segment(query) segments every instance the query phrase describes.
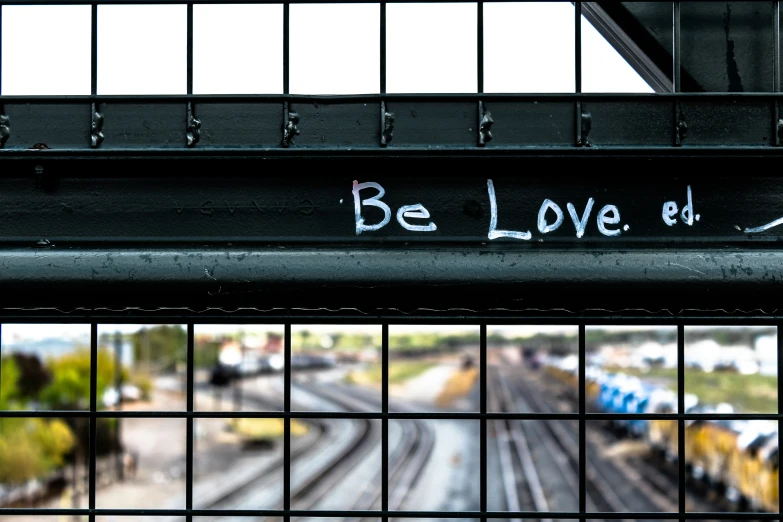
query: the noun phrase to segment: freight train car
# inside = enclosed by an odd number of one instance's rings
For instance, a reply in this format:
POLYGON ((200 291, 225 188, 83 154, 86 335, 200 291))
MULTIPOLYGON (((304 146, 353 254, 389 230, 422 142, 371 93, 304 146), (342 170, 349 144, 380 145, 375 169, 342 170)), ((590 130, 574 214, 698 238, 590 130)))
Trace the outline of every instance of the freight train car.
MULTIPOLYGON (((700 403, 694 394, 684 394, 685 412, 704 414, 706 419, 686 420, 684 454, 686 471, 690 479, 723 497, 738 509, 772 512, 778 512, 778 496, 779 455, 777 425, 773 422, 764 422, 709 419, 710 414, 733 413, 733 409, 730 404, 709 405, 700 403)), ((670 389, 649 384, 638 378, 621 373, 607 373, 595 368, 587 368, 585 382, 587 403, 596 411, 608 413, 645 414, 676 413, 678 408, 677 395, 670 389)), ((675 463, 679 457, 678 422, 673 419, 618 419, 610 421, 609 425, 617 435, 637 437, 647 442, 653 455, 663 462, 675 463)), ((572 389, 572 395, 577 397, 578 375, 570 362, 561 364, 556 361, 549 361, 548 373, 572 389)))

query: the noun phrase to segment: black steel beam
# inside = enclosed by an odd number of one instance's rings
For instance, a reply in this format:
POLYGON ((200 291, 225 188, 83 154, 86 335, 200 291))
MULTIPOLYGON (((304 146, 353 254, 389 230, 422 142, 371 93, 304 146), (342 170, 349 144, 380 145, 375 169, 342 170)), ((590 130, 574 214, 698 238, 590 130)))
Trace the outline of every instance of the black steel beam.
POLYGON ((67 249, 62 251, 0 250, 0 290, 4 307, 150 306, 155 307, 251 306, 266 309, 285 307, 345 307, 368 311, 386 307, 410 310, 430 307, 480 309, 497 307, 566 309, 576 311, 589 308, 627 309, 631 308, 680 310, 686 308, 729 309, 776 309, 783 280, 783 252, 771 250, 719 251, 589 251, 494 248, 366 248, 274 248, 260 249, 125 249, 121 250, 67 249))
POLYGON ((688 131, 679 137, 682 146, 692 149, 723 147, 773 149, 779 93, 735 93, 615 94, 504 94, 313 96, 273 95, 241 96, 219 96, 197 95, 163 96, 0 97, 0 112, 7 137, 0 148, 0 158, 36 155, 47 157, 79 154, 89 157, 167 153, 171 155, 230 154, 240 151, 255 155, 288 157, 302 154, 389 155, 413 152, 423 155, 432 150, 464 150, 487 154, 521 151, 546 153, 553 149, 587 149, 575 143, 577 133, 594 149, 630 148, 635 151, 672 149, 680 118, 687 121, 688 131), (491 140, 482 139, 479 111, 492 114, 491 140), (575 104, 580 106, 579 117, 590 121, 590 126, 576 126, 575 104), (297 121, 286 121, 288 112, 296 112, 297 121))

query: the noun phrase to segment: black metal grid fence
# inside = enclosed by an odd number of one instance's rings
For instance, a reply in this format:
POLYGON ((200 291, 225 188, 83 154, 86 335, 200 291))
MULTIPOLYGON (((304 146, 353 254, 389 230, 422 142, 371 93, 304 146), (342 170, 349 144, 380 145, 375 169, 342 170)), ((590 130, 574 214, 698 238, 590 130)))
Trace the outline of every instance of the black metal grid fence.
MULTIPOLYGON (((636 35, 616 30, 598 2, 574 2, 574 93, 484 93, 484 1, 471 1, 477 8, 476 91, 462 94, 391 94, 386 92, 386 6, 392 2, 347 1, 380 4, 380 47, 379 92, 360 95, 294 95, 289 92, 289 33, 291 4, 306 3, 238 0, 239 4, 281 3, 283 10, 282 95, 219 95, 193 94, 193 5, 209 3, 205 0, 187 3, 187 69, 186 94, 115 96, 98 94, 98 12, 101 5, 177 3, 148 0, 102 1, 9 0, 0 5, 73 4, 92 5, 91 94, 80 96, 0 96, 3 157, 30 156, 31 139, 46 138, 47 149, 32 152, 47 155, 86 153, 100 156, 119 151, 143 150, 148 155, 160 148, 173 155, 188 149, 204 152, 220 148, 224 154, 252 150, 270 155, 320 150, 339 151, 350 145, 353 154, 393 149, 399 152, 429 150, 518 152, 532 149, 583 150, 594 145, 606 149, 641 147, 649 151, 725 147, 765 150, 780 144, 780 2, 755 2, 772 8, 762 15, 763 42, 754 42, 772 53, 771 73, 756 88, 683 90, 681 9, 704 2, 654 2, 671 7, 671 63, 660 69, 635 47, 636 35), (583 14, 595 24, 657 92, 652 94, 583 93, 581 20, 583 14), (314 104, 330 108, 314 114, 311 109, 314 104), (137 126, 140 118, 149 124, 144 130, 137 126), (418 112, 417 118, 406 118, 408 111, 418 112), (464 123, 454 115, 470 115, 464 123)), ((515 67, 510 55, 508 67, 515 67)), ((701 35, 689 34, 691 40, 701 35)))
MULTIPOLYGON (((130 516, 183 516, 190 520, 195 516, 282 517, 286 520, 296 516, 361 518, 365 517, 390 518, 553 519, 596 520, 600 519, 721 520, 778 520, 779 513, 741 512, 686 512, 685 422, 691 420, 746 420, 763 419, 780 421, 783 417, 780 406, 777 413, 760 414, 726 413, 685 413, 685 326, 778 326, 777 345, 779 354, 783 340, 778 332, 782 317, 767 315, 700 315, 686 320, 617 315, 574 318, 549 315, 523 316, 487 316, 431 315, 419 318, 393 316, 365 318, 314 315, 293 320, 289 317, 263 318, 256 316, 207 318, 202 315, 195 324, 193 316, 156 316, 155 321, 187 324, 187 400, 185 411, 124 411, 120 409, 98 410, 96 395, 98 336, 98 323, 91 322, 90 411, 0 411, 0 418, 68 417, 89 419, 90 440, 95 441, 97 420, 101 418, 142 418, 185 419, 187 423, 186 466, 186 500, 184 509, 96 508, 96 445, 91 441, 89 459, 89 504, 87 508, 2 508, 0 515, 86 515, 92 520, 101 515, 130 516), (679 428, 678 489, 678 512, 595 512, 587 510, 587 465, 585 427, 587 422, 608 419, 676 420, 679 428), (550 511, 491 511, 487 509, 487 422, 500 419, 519 420, 577 420, 579 428, 578 510, 566 512, 550 511), (389 508, 389 419, 455 419, 479 421, 481 426, 480 447, 479 511, 423 511, 393 510, 389 508), (299 510, 291 508, 291 420, 312 418, 329 419, 379 419, 382 423, 382 510, 299 510), (194 420, 207 418, 284 418, 283 509, 193 509, 194 420), (678 354, 678 413, 656 413, 632 414, 589 412, 586 404, 585 381, 585 327, 605 325, 646 325, 651 327, 676 326, 678 354), (577 325, 579 334, 579 392, 578 411, 572 413, 512 412, 506 413, 487 411, 487 327, 515 325, 577 325), (396 412, 389 409, 389 325, 478 325, 480 334, 480 410, 476 412, 396 412), (382 406, 380 412, 293 411, 291 405, 291 327, 300 324, 320 324, 327 325, 356 324, 380 326, 382 330, 382 406), (284 400, 282 412, 238 411, 199 411, 194 408, 194 328, 200 324, 251 325, 284 323, 284 400)), ((113 323, 136 323, 141 318, 125 316, 110 318, 113 323)), ((777 404, 783 397, 783 380, 777 378, 777 404)), ((29 317, 17 317, 6 321, 15 323, 29 321, 29 317)), ((782 373, 783 358, 777 357, 778 378, 782 373)), ((778 444, 783 437, 778 429, 778 444)), ((143 322, 149 322, 150 316, 145 315, 143 322)))
MULTIPOLYGON (((511 519, 673 519, 778 520, 778 513, 686 512, 685 421, 700 419, 754 419, 781 420, 780 405, 776 414, 684 414, 684 328, 691 325, 781 325, 781 315, 720 314, 678 319, 632 315, 462 315, 458 312, 435 315, 340 317, 335 315, 287 316, 183 314, 167 316, 163 313, 141 316, 82 313, 79 318, 55 316, 54 321, 91 323, 90 407, 88 411, 0 411, 0 417, 72 417, 89 419, 89 505, 83 509, 3 508, 0 515, 40 515, 133 516, 227 516, 338 517, 511 519), (586 422, 609 419, 675 419, 679 426, 678 510, 674 512, 587 512, 586 422), (500 419, 571 420, 579 424, 579 473, 578 510, 570 512, 489 511, 487 500, 487 422, 500 419), (291 421, 299 418, 378 419, 382 422, 382 508, 378 511, 316 511, 291 509, 291 421), (389 510, 389 419, 462 419, 480 422, 479 510, 468 512, 389 510), (588 412, 585 393, 585 326, 607 324, 677 325, 678 333, 678 414, 605 414, 588 412), (284 418, 283 508, 261 510, 193 509, 194 420, 203 418, 284 418), (184 509, 117 509, 96 507, 96 427, 98 419, 134 417, 185 419, 187 426, 186 453, 186 499, 184 509), (579 408, 575 413, 495 413, 487 409, 487 327, 507 324, 579 324, 579 408), (473 413, 415 413, 389 411, 389 324, 472 324, 480 327, 480 411, 473 413), (369 413, 291 411, 291 327, 296 324, 351 324, 356 323, 382 325, 383 388, 381 412, 369 413), (185 411, 99 411, 96 394, 99 321, 137 322, 153 320, 187 324, 187 401, 185 411), (284 404, 282 412, 197 411, 194 407, 194 325, 215 323, 248 324, 285 324, 284 404)), ((781 141, 779 1, 757 3, 772 6, 768 24, 773 55, 771 80, 765 92, 682 92, 681 61, 681 2, 657 2, 671 6, 673 60, 666 81, 656 83, 656 95, 582 93, 581 15, 594 9, 595 3, 574 2, 574 94, 484 94, 483 1, 473 2, 477 10, 477 85, 474 94, 386 94, 386 7, 389 2, 371 2, 380 4, 380 93, 352 96, 310 96, 289 94, 289 6, 300 1, 283 2, 283 93, 279 95, 193 95, 193 6, 208 1, 172 2, 187 5, 187 93, 173 96, 111 96, 98 94, 98 8, 120 2, 71 0, 66 2, 13 0, 0 2, 0 18, 3 5, 91 4, 91 95, 79 96, 0 96, 0 157, 11 158, 112 155, 133 152, 144 156, 197 154, 199 150, 223 154, 297 155, 297 151, 323 150, 328 154, 385 151, 443 151, 520 153, 530 150, 565 151, 637 147, 635 152, 711 149, 777 153, 781 141), (337 107, 322 130, 326 144, 308 141, 303 132, 311 122, 306 106, 318 103, 337 107), (543 102, 556 109, 558 138, 541 139, 541 121, 550 119, 551 109, 542 113, 537 106, 543 102), (449 110, 471 113, 469 140, 453 131, 449 110), (414 106, 446 109, 421 112, 415 123, 403 128, 393 119, 414 106), (364 118, 369 104, 372 133, 351 134, 357 114, 364 118), (248 116, 252 108, 265 107, 268 121, 261 124, 248 116), (228 130, 221 142, 208 137, 213 129, 228 130), (505 123, 516 128, 511 139, 498 126, 505 123), (48 150, 30 150, 32 143, 47 143, 48 150), (81 122, 75 126, 51 124, 61 120, 81 122), (150 122, 148 130, 137 127, 140 118, 150 122), (129 132, 111 133, 114 123, 129 132)), ((39 320, 5 311, 2 318, 6 323, 39 320)), ((778 405, 781 399, 781 360, 778 356, 778 405)), ((164 2, 148 0, 126 1, 122 4, 159 4, 164 2)), ((233 3, 281 3, 237 0, 233 3)))

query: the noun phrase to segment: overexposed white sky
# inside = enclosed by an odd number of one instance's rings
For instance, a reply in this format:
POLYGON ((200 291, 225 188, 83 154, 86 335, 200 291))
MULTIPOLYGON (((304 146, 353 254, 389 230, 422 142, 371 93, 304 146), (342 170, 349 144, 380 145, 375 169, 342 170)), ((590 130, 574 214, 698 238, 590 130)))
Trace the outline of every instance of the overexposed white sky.
MULTIPOLYGON (((371 94, 380 92, 380 4, 298 4, 290 6, 290 92, 296 94, 371 94)), ((574 6, 567 2, 484 3, 484 92, 574 92, 574 6)), ((387 93, 477 92, 477 8, 473 3, 423 4, 387 4, 387 93)), ((283 9, 281 4, 262 5, 194 5, 194 94, 278 94, 283 92, 283 9)), ((5 95, 90 95, 90 5, 78 6, 2 6, 2 80, 0 92, 5 95)), ((98 7, 98 94, 186 94, 186 5, 104 5, 98 7)), ((582 92, 653 92, 650 88, 583 17, 582 22, 582 92)))
POLYGON ((90 330, 90 324, 19 324, 3 323, 1 327, 0 341, 4 345, 13 343, 20 339, 29 340, 37 340, 49 338, 72 339, 84 339, 89 340, 90 330))
MULTIPOLYGON (((37 340, 55 338, 74 340, 89 340, 90 330, 90 324, 31 324, 3 323, 0 332, 0 339, 3 344, 13 343, 17 340, 37 340)), ((156 326, 156 322, 147 324, 98 324, 98 334, 121 332, 126 333, 133 333, 144 327, 156 326)))

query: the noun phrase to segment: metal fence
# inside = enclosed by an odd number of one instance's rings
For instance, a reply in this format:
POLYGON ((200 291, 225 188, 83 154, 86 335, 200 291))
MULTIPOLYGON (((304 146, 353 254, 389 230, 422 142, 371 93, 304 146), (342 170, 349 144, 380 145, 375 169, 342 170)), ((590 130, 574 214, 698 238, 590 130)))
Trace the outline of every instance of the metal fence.
MULTIPOLYGON (((166 418, 183 419, 187 422, 186 469, 186 500, 184 509, 132 509, 96 508, 96 446, 91 443, 89 459, 89 506, 79 509, 7 508, 0 511, 4 515, 89 515, 91 520, 102 515, 159 517, 166 516, 210 516, 251 518, 281 516, 287 520, 291 517, 397 518, 478 519, 605 519, 776 520, 779 513, 741 512, 686 512, 685 423, 699 420, 740 420, 757 419, 780 420, 780 413, 761 414, 725 413, 686 413, 684 386, 685 359, 684 332, 686 326, 779 326, 780 318, 776 316, 701 316, 691 321, 619 315, 589 318, 526 316, 507 317, 443 315, 420 318, 378 317, 362 319, 344 316, 314 316, 303 322, 310 324, 362 324, 379 325, 382 330, 383 383, 381 410, 376 413, 365 412, 293 411, 291 405, 291 328, 303 323, 284 317, 266 317, 198 318, 210 324, 284 323, 284 406, 282 412, 243 411, 200 411, 194 408, 194 327, 193 316, 159 316, 163 320, 187 322, 187 400, 185 411, 131 411, 98 409, 96 398, 96 380, 98 341, 98 323, 91 323, 90 407, 88 411, 1 411, 0 418, 53 417, 65 416, 89 419, 90 441, 95 441, 97 420, 103 418, 166 418), (609 419, 675 419, 679 427, 678 500, 679 510, 674 512, 625 512, 587 511, 590 480, 587 473, 586 423, 609 419), (487 509, 487 424, 499 420, 565 420, 578 423, 578 510, 565 512, 515 511, 491 511, 487 509), (291 422, 296 419, 328 419, 379 419, 382 426, 381 509, 377 511, 331 510, 314 511, 291 509, 291 422), (481 424, 480 445, 474 449, 479 454, 479 510, 454 512, 396 510, 389 507, 389 420, 448 419, 473 420, 481 424), (193 475, 194 421, 200 418, 246 418, 283 418, 285 429, 283 443, 283 509, 193 509, 193 475), (585 396, 585 329, 592 325, 629 325, 676 326, 678 355, 678 413, 615 414, 589 412, 585 396), (480 336, 480 410, 476 412, 432 413, 395 411, 389 407, 389 326, 413 324, 441 325, 458 324, 478 325, 480 336), (487 326, 524 325, 578 325, 579 338, 578 409, 572 413, 535 411, 531 412, 516 411, 498 412, 488 408, 487 326)), ((778 404, 782 395, 778 379, 778 404)), ((125 315, 119 322, 134 320, 125 315)), ((778 376, 782 364, 778 357, 778 376)), ((18 322, 18 317, 7 320, 18 322)))
MULTIPOLYGON (((0 419, 69 417, 89 420, 89 499, 86 508, 4 508, 0 515, 52 515, 173 517, 296 517, 481 519, 577 519, 778 520, 779 513, 686 511, 685 423, 696 419, 781 421, 781 413, 685 413, 685 327, 695 325, 781 325, 780 312, 725 312, 734 309, 733 291, 742 291, 745 304, 758 292, 770 307, 777 302, 776 287, 762 276, 779 256, 774 245, 750 260, 757 272, 728 286, 705 260, 693 270, 688 259, 666 253, 682 271, 656 273, 651 269, 662 249, 624 255, 601 244, 625 270, 606 278, 587 252, 547 252, 525 275, 539 289, 574 291, 574 263, 579 262, 582 279, 605 305, 608 282, 615 313, 575 306, 576 312, 555 309, 557 299, 547 294, 544 309, 495 312, 485 294, 474 313, 471 291, 510 295, 526 285, 522 276, 510 286, 487 275, 486 261, 454 259, 442 270, 426 268, 439 249, 417 252, 419 269, 411 277, 408 251, 383 259, 389 244, 368 253, 378 269, 360 280, 365 287, 407 285, 429 292, 424 282, 461 286, 483 276, 464 293, 444 291, 435 312, 419 308, 408 314, 385 308, 394 291, 360 295, 367 312, 348 311, 350 277, 333 278, 344 261, 338 255, 328 264, 311 252, 296 274, 276 257, 271 261, 281 272, 234 272, 227 286, 247 277, 286 293, 285 282, 297 287, 297 295, 283 295, 288 312, 237 311, 124 308, 123 298, 147 305, 183 291, 179 306, 208 303, 204 295, 216 277, 200 264, 186 275, 168 263, 177 251, 164 251, 154 259, 134 253, 103 263, 118 243, 135 244, 151 224, 173 223, 185 209, 168 207, 170 218, 162 221, 153 209, 131 234, 97 232, 103 220, 82 223, 84 235, 55 227, 66 244, 99 240, 100 247, 77 262, 72 259, 79 250, 58 250, 46 239, 36 239, 32 255, 25 239, 13 238, 24 246, 4 260, 3 283, 11 289, 1 316, 5 323, 46 321, 91 324, 89 409, 72 411, 0 411, 0 419), (677 510, 669 512, 588 511, 587 422, 613 419, 675 420, 678 426, 677 510), (400 511, 390 504, 389 421, 419 419, 471 420, 480 425, 478 511, 400 511), (488 508, 487 423, 500 420, 570 421, 577 424, 578 509, 571 511, 493 511, 488 508), (678 352, 676 413, 613 414, 589 412, 586 398, 585 333, 588 325, 676 325, 678 352), (184 509, 96 508, 96 423, 105 418, 184 419, 187 429, 184 509), (367 419, 381 421, 380 510, 293 510, 291 422, 300 419, 367 419), (194 509, 194 422, 212 418, 281 418, 284 423, 281 509, 194 509), (395 412, 389 405, 389 326, 402 324, 477 325, 480 333, 479 412, 395 412), (186 405, 183 411, 100 410, 97 397, 98 325, 103 322, 135 323, 149 320, 187 324, 186 405), (578 325, 578 406, 575 412, 497 412, 488 407, 487 330, 492 325, 578 325), (292 411, 292 327, 304 324, 378 324, 382 331, 382 398, 379 412, 292 411), (200 411, 194 407, 194 332, 197 324, 284 324, 283 411, 200 411), (713 311, 670 314, 627 310, 645 300, 622 287, 642 280, 659 305, 666 299, 659 287, 684 293, 697 289, 699 308, 713 311), (331 284, 342 295, 327 296, 331 284), (318 301, 309 300, 316 286, 318 301)), ((79 96, 0 96, 0 169, 15 174, 31 166, 45 193, 49 188, 44 173, 69 168, 68 158, 154 159, 157 173, 175 169, 169 158, 253 159, 270 157, 363 158, 443 156, 504 157, 628 157, 693 157, 731 157, 737 163, 762 156, 775 160, 781 143, 779 2, 734 2, 760 7, 759 21, 771 58, 747 89, 716 89, 697 85, 699 77, 712 77, 713 69, 689 70, 683 89, 683 33, 697 39, 701 31, 729 31, 722 23, 701 25, 690 19, 690 33, 682 28, 683 9, 710 9, 706 2, 642 2, 666 7, 672 25, 670 70, 635 47, 643 38, 612 25, 611 3, 574 2, 574 93, 562 94, 484 93, 484 1, 468 2, 477 8, 476 92, 457 94, 386 94, 386 9, 389 2, 380 2, 380 92, 349 96, 297 95, 289 94, 289 45, 290 5, 298 2, 283 2, 283 93, 278 95, 193 95, 193 9, 207 1, 174 2, 187 5, 187 93, 169 96, 111 96, 98 94, 98 14, 101 6, 119 4, 113 1, 0 1, 0 17, 4 5, 91 4, 91 95, 79 96), (651 95, 582 93, 582 14, 591 19, 658 91, 651 95)), ((219 243, 219 234, 176 237, 166 229, 155 245, 219 243)), ((718 252, 727 265, 731 262, 723 229, 714 233, 713 244, 696 242, 696 252, 718 252)), ((486 226, 456 243, 467 252, 484 238, 486 226)), ((213 201, 187 209, 197 218, 213 216, 213 201)), ((286 237, 282 243, 311 244, 317 240, 306 222, 299 242, 286 237)), ((781 401, 781 361, 778 356, 777 402, 781 401)), ((772 197, 765 184, 747 193, 772 197)), ((220 302, 228 307, 241 301, 230 296, 220 302)), ((715 208, 723 206, 722 193, 713 196, 715 208)), ((153 189, 137 187, 136 196, 151 193, 153 189)), ((159 4, 150 0, 126 1, 130 4, 159 4)), ((530 252, 517 252, 521 265, 530 252)), ((213 172, 210 179, 219 185, 223 180, 213 172)), ((313 214, 303 201, 302 216, 313 214)), ((696 301, 682 298, 683 309, 696 301)), ((746 246, 749 237, 734 238, 746 246)), ((94 179, 106 176, 92 169, 94 179)))
MULTIPOLYGON (((699 2, 574 2, 574 93, 484 93, 484 30, 484 2, 468 2, 476 6, 476 84, 474 92, 458 94, 394 94, 386 92, 386 9, 389 2, 379 2, 380 53, 379 92, 348 96, 294 95, 289 90, 290 5, 300 2, 283 2, 283 81, 281 95, 219 95, 193 94, 193 6, 204 2, 187 2, 187 77, 185 94, 168 96, 111 96, 98 93, 98 39, 100 6, 118 2, 44 2, 16 0, 2 5, 75 4, 92 5, 91 94, 83 96, 0 96, 2 157, 77 155, 107 156, 120 153, 169 154, 193 154, 302 155, 344 152, 350 146, 352 156, 381 153, 385 147, 403 153, 439 150, 464 153, 526 153, 540 149, 565 152, 596 146, 605 151, 642 147, 651 154, 685 146, 690 150, 733 147, 764 152, 779 144, 780 39, 778 2, 734 2, 734 21, 729 7, 725 45, 730 45, 728 71, 722 49, 711 54, 712 37, 723 34, 722 5, 699 2), (584 14, 655 89, 655 95, 584 93, 582 88, 583 60, 581 21, 584 14), (655 6, 655 23, 669 17, 670 27, 655 27, 671 37, 670 43, 661 35, 652 47, 644 45, 655 35, 616 21, 622 19, 615 11, 618 6, 636 16, 632 6, 655 6), (753 49, 761 53, 757 59, 742 56, 753 49), (752 17, 742 5, 756 10, 752 17)), ((508 67, 514 67, 514 49, 509 49, 508 67)), ((157 4, 147 0, 126 4, 157 4)), ((653 15, 644 12, 637 22, 653 15)))

